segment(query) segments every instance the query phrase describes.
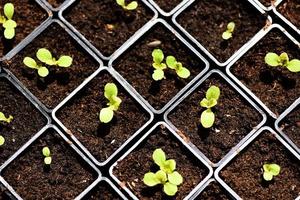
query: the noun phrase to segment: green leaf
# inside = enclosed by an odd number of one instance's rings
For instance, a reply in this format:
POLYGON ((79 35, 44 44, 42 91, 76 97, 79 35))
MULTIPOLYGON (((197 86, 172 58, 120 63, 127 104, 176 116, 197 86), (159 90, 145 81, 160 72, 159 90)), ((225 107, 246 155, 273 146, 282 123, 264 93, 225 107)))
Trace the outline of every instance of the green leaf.
POLYGON ((69 67, 71 66, 73 61, 72 57, 68 56, 61 56, 58 60, 57 62, 58 66, 63 67, 69 67))
POLYGON ((44 77, 48 76, 49 72, 49 70, 45 67, 41 67, 39 68, 38 69, 38 73, 40 77, 44 77))
POLYGON ((105 108, 101 109, 100 113, 99 118, 102 123, 106 123, 110 122, 113 118, 114 113, 112 109, 109 107, 107 108, 105 108))
POLYGON ((163 184, 164 183, 168 180, 167 177, 166 171, 165 173, 163 170, 160 170, 155 173, 156 178, 160 181, 159 182, 163 184))
POLYGON ((283 52, 284 53, 281 53, 279 57, 281 64, 281 65, 286 66, 289 61, 289 58, 287 53, 283 52))
POLYGON ((5 113, 0 112, 0 123, 2 121, 8 123, 9 123, 13 120, 13 116, 9 115, 9 117, 7 117, 3 114, 5 113))
POLYGON ((232 33, 230 32, 225 31, 224 33, 223 31, 222 38, 225 40, 230 40, 228 39, 232 38, 232 33))
POLYGON ((119 95, 118 94, 118 90, 117 86, 113 83, 107 83, 104 88, 104 96, 108 99, 109 99, 110 101, 111 97, 119 95))
POLYGON ((177 63, 176 58, 173 56, 167 56, 166 61, 167 66, 171 69, 176 69, 177 65, 176 67, 177 63))
POLYGON ((53 65, 53 59, 52 55, 50 51, 44 48, 42 48, 38 50, 36 54, 37 57, 40 61, 45 63, 49 65, 53 65))
POLYGON ((50 165, 52 161, 52 157, 46 157, 44 158, 44 162, 46 165, 50 165))
POLYGON ((273 179, 273 175, 272 174, 268 172, 264 172, 263 175, 264 180, 269 181, 271 181, 273 179))
POLYGON ((25 57, 23 60, 23 62, 27 67, 35 69, 38 69, 38 66, 35 60, 30 57, 25 57))
POLYGON ((164 55, 162 50, 160 49, 154 49, 152 53, 153 61, 155 63, 156 63, 160 64, 164 59, 164 55))
POLYGON ((166 160, 163 164, 164 165, 159 166, 161 167, 159 168, 169 174, 171 174, 176 168, 176 163, 174 159, 168 159, 170 160, 166 160))
POLYGON ((144 184, 150 187, 152 187, 156 185, 160 184, 160 182, 157 178, 155 174, 153 172, 149 172, 145 174, 143 180, 144 184))
POLYGON ((275 67, 280 65, 281 64, 280 61, 280 57, 275 53, 270 52, 266 54, 265 59, 265 63, 269 65, 270 66, 271 66, 275 67))
POLYGON ((180 69, 176 71, 177 75, 181 78, 185 78, 184 79, 189 77, 190 76, 190 72, 187 68, 183 67, 180 67, 182 68, 178 68, 180 69))
POLYGON ((161 167, 162 166, 163 166, 166 160, 166 156, 164 152, 161 148, 156 149, 153 153, 152 158, 157 165, 161 167))
POLYGON ((271 175, 276 176, 280 173, 280 166, 276 164, 264 164, 263 167, 264 171, 271 174, 271 175))
POLYGON ((213 112, 209 109, 208 109, 204 111, 203 111, 201 115, 201 120, 200 118, 201 123, 204 128, 209 128, 213 126, 215 120, 215 116, 213 112))
POLYGON ((125 7, 125 0, 116 0, 117 4, 123 7, 125 7))
POLYGON ((122 101, 119 97, 115 96, 112 96, 110 101, 109 104, 115 112, 116 111, 117 111, 122 101))
POLYGON ((214 99, 207 100, 205 97, 200 103, 201 106, 207 108, 211 108, 215 106, 216 104, 217 106, 217 101, 214 99))
POLYGON ((7 29, 13 29, 17 27, 17 23, 13 20, 8 20, 3 23, 3 27, 7 29))
POLYGON ((206 93, 206 97, 208 100, 213 99, 218 100, 220 95, 220 89, 216 86, 212 85, 207 91, 206 93))
POLYGON ((125 8, 128 10, 135 10, 138 6, 138 5, 137 1, 132 1, 132 2, 128 4, 125 8))
POLYGON ((300 60, 296 59, 291 60, 289 63, 288 61, 287 67, 289 71, 294 72, 300 72, 300 60))
POLYGON ((163 189, 165 193, 169 196, 174 196, 177 192, 178 189, 177 186, 168 182, 164 184, 164 188, 163 189))
POLYGON ((155 69, 152 75, 152 78, 156 81, 162 80, 164 77, 164 71, 160 69, 155 69))
POLYGON ((47 147, 43 147, 42 152, 45 157, 49 157, 51 153, 50 154, 50 149, 47 147))
POLYGON ((14 5, 11 3, 6 3, 4 6, 4 12, 5 16, 9 19, 13 19, 12 18, 14 14, 14 5))
POLYGON ((168 178, 169 182, 175 185, 179 185, 182 184, 183 180, 183 177, 176 171, 172 172, 174 173, 168 174, 168 178))
POLYGON ((234 31, 235 27, 235 23, 234 22, 230 22, 229 24, 228 22, 227 28, 228 32, 232 33, 234 31))
POLYGON ((15 35, 15 29, 13 28, 6 28, 4 31, 4 37, 7 39, 12 39, 15 35))
POLYGON ((2 146, 5 142, 5 138, 4 137, 0 135, 0 146, 2 146))

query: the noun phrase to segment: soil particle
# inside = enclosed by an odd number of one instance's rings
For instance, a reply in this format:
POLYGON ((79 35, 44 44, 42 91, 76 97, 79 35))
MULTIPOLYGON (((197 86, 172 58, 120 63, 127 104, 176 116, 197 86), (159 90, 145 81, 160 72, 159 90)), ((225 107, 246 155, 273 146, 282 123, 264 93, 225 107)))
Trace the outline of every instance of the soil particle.
POLYGON ((300 0, 286 0, 281 3, 277 10, 293 24, 299 29, 300 29, 300 0))

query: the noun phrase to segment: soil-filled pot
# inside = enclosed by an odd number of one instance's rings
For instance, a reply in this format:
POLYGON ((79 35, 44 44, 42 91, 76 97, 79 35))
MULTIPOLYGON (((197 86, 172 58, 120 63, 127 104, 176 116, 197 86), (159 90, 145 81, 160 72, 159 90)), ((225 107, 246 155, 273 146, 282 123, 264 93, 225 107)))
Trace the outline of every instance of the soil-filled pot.
POLYGON ((53 20, 44 26, 40 31, 42 33, 16 55, 5 62, 5 68, 19 80, 21 85, 27 88, 28 92, 34 96, 35 100, 41 103, 46 111, 50 111, 54 108, 75 89, 87 78, 99 68, 102 64, 86 46, 57 20, 53 20), (66 67, 52 66, 45 64, 38 59, 36 54, 41 48, 45 48, 49 50, 54 58, 58 59, 62 56, 69 56, 73 59, 70 67, 66 67), (35 60, 37 64, 48 68, 49 73, 45 78, 38 75, 38 70, 27 67, 23 61, 25 57, 30 57, 35 60))
POLYGON ((252 0, 256 3, 266 11, 268 11, 272 10, 272 9, 277 7, 280 3, 281 2, 283 1, 281 0, 252 0))
POLYGON ((99 69, 96 73, 85 82, 56 108, 53 113, 53 117, 84 151, 92 158, 94 162, 101 166, 105 164, 133 138, 143 130, 153 119, 153 115, 148 108, 142 105, 138 99, 134 97, 130 94, 130 90, 126 90, 115 77, 113 73, 106 69, 99 69), (104 89, 107 83, 114 83, 118 89, 118 93, 117 95, 122 101, 117 111, 114 111, 113 119, 107 123, 100 122, 99 115, 101 109, 108 107, 108 101, 104 94, 104 89))
POLYGON ((236 199, 280 199, 293 200, 300 196, 300 157, 278 134, 268 127, 263 127, 239 149, 229 158, 215 171, 215 175, 218 181, 227 189, 233 193, 236 199), (263 169, 265 164, 276 164, 280 166, 279 174, 272 177, 272 179, 268 181, 263 178, 264 169, 263 169))
POLYGON ((182 137, 202 155, 204 155, 208 162, 214 166, 218 166, 223 159, 228 155, 235 150, 235 145, 240 145, 248 139, 266 120, 266 115, 220 71, 212 71, 204 77, 188 92, 175 104, 165 113, 165 120, 175 128, 180 135, 182 137), (212 84, 220 89, 220 96, 215 107, 211 110, 215 113, 215 122, 211 128, 204 128, 200 122, 201 114, 207 109, 200 106, 200 101, 206 97, 206 92, 212 84))
POLYGON ((275 53, 279 55, 284 52, 287 53, 290 60, 300 58, 299 43, 293 38, 279 25, 272 25, 269 29, 266 35, 240 58, 236 58, 232 63, 228 65, 227 70, 228 74, 246 90, 257 101, 267 110, 272 117, 276 118, 288 108, 300 95, 300 74, 289 71, 286 67, 272 67, 265 63, 265 58, 268 53, 275 53))
POLYGON ((180 30, 196 44, 199 48, 210 56, 210 58, 220 66, 225 66, 249 44, 248 42, 256 35, 260 35, 264 31, 263 28, 267 22, 267 24, 271 22, 271 17, 265 17, 265 12, 255 4, 252 0, 246 1, 235 0, 231 1, 215 0, 211 0, 197 1, 193 0, 181 8, 173 17, 173 21, 180 30), (226 40, 222 38, 222 34, 226 31, 227 26, 230 22, 234 22, 235 26, 231 39, 226 40))
POLYGON ((280 18, 294 29, 300 34, 300 6, 299 8, 300 1, 298 0, 283 0, 280 4, 275 11, 275 12, 280 18))
POLYGON ((81 196, 91 189, 88 187, 95 184, 101 177, 100 171, 76 148, 74 144, 63 135, 55 126, 49 125, 43 129, 14 155, 7 163, 1 167, 1 172, 4 179, 4 183, 13 195, 20 199, 43 199, 47 198, 52 199, 74 199, 79 195, 81 196), (45 156, 43 153, 43 147, 48 147, 50 151, 51 164, 46 164, 45 156))
POLYGON ((120 79, 127 83, 127 85, 133 89, 141 99, 143 99, 144 103, 149 106, 154 113, 162 113, 169 106, 208 69, 208 62, 198 53, 170 26, 163 20, 156 20, 146 33, 124 52, 119 52, 120 56, 116 55, 109 63, 109 67, 113 68, 118 72, 120 79), (168 67, 163 70, 164 76, 161 80, 154 80, 153 76, 155 68, 153 66, 153 58, 152 53, 156 50, 162 50, 164 58, 161 63, 165 64, 167 57, 172 56, 186 68, 190 71, 190 77, 182 78, 177 75, 176 71, 168 67))
POLYGON ((151 199, 155 200, 176 199, 187 199, 192 198, 195 192, 209 179, 212 174, 212 168, 185 143, 168 125, 162 122, 159 122, 153 127, 134 145, 110 168, 110 174, 123 188, 134 199, 151 199), (167 159, 174 159, 176 163, 176 170, 183 178, 183 182, 178 187, 178 192, 173 196, 168 196, 164 193, 162 184, 152 187, 146 186, 143 182, 144 175, 148 172, 157 172, 160 168, 153 162, 152 155, 156 149, 161 149, 165 154, 167 159))

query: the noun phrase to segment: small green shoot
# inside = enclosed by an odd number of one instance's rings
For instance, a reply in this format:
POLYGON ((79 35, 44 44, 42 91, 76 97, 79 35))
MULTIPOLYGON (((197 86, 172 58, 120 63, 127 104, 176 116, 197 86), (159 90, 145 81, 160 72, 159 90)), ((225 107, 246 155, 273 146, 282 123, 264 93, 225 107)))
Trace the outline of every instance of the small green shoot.
POLYGON ((200 106, 206 108, 206 110, 202 112, 200 120, 201 123, 204 128, 209 128, 213 126, 215 119, 215 115, 212 111, 211 108, 217 105, 220 94, 220 89, 216 86, 212 85, 207 91, 206 94, 206 98, 205 98, 200 102, 200 106))
POLYGON ((7 39, 12 39, 15 35, 15 28, 17 27, 17 23, 13 20, 12 20, 14 13, 14 5, 11 3, 6 3, 4 6, 4 16, 0 14, 0 22, 2 25, 4 29, 4 37, 7 39))
POLYGON ((272 177, 275 176, 279 175, 281 169, 279 165, 275 164, 264 164, 263 167, 264 172, 263 175, 264 180, 269 181, 270 181, 274 178, 272 177))
POLYGON ((104 94, 105 98, 110 102, 107 103, 108 107, 101 109, 99 116, 100 122, 105 123, 109 123, 113 118, 115 110, 116 111, 117 111, 122 101, 117 95, 118 95, 118 90, 117 86, 113 83, 107 83, 105 86, 104 90, 104 94))
POLYGON ((235 24, 234 22, 230 22, 229 24, 228 22, 227 28, 225 32, 223 32, 222 37, 224 40, 228 40, 233 37, 232 36, 233 33, 235 28, 235 24))
POLYGON ((175 70, 177 74, 180 78, 184 78, 184 79, 189 77, 190 76, 190 72, 187 68, 183 67, 182 63, 181 62, 177 62, 176 58, 173 56, 168 56, 166 59, 167 66, 171 69, 175 70))
POLYGON ((155 69, 153 75, 152 73, 152 78, 156 81, 163 80, 161 79, 165 78, 163 70, 167 68, 166 64, 164 63, 163 62, 164 58, 164 54, 162 50, 160 49, 154 49, 152 53, 153 60, 153 64, 152 65, 155 69))
MULTIPOLYGON (((66 55, 61 56, 58 60, 52 56, 51 52, 45 48, 42 48, 37 51, 36 56, 38 59, 40 61, 50 66, 57 66, 66 68, 71 66, 72 65, 73 59, 69 56, 64 56, 66 55)), ((37 70, 40 77, 44 77, 48 76, 49 72, 48 68, 44 66, 42 65, 44 64, 38 64, 33 58, 29 57, 26 57, 23 59, 23 63, 28 67, 37 70)))
POLYGON ((265 63, 272 67, 276 67, 278 66, 285 67, 291 72, 300 72, 300 60, 296 59, 293 59, 290 61, 287 53, 284 52, 279 55, 275 54, 277 53, 270 52, 266 54, 265 59, 265 63))
POLYGON ((47 147, 43 147, 42 152, 43 156, 45 157, 44 160, 44 164, 46 165, 50 165, 52 161, 51 153, 49 148, 47 147))
MULTIPOLYGON (((0 112, 0 122, 11 123, 12 119, 13 121, 13 116, 9 115, 7 118, 3 112, 0 112)), ((1 146, 5 143, 5 139, 1 134, 0 136, 0 146, 1 146)))
POLYGON ((5 139, 1 134, 0 136, 0 146, 1 146, 5 143, 5 139))
POLYGON ((144 176, 143 180, 144 184, 150 187, 157 186, 155 185, 162 184, 163 186, 163 191, 169 196, 173 196, 177 193, 178 189, 178 186, 183 183, 183 178, 176 170, 175 172, 176 167, 176 163, 174 159, 171 159, 167 160, 165 154, 163 150, 159 148, 154 151, 152 157, 154 161, 160 168, 160 170, 155 173, 151 172, 146 173, 144 176))
POLYGON ((137 1, 133 1, 129 3, 126 5, 125 0, 116 0, 117 4, 123 8, 125 10, 135 10, 138 6, 138 5, 137 1))

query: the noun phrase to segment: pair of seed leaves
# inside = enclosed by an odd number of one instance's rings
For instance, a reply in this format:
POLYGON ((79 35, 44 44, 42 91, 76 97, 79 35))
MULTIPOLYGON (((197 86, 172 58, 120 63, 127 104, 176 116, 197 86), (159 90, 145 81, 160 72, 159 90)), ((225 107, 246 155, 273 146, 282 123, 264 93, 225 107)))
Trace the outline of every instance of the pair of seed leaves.
POLYGON ((275 53, 271 52, 270 52, 266 54, 265 59, 265 63, 269 65, 270 66, 275 67, 279 66, 286 67, 289 71, 294 72, 300 72, 300 60, 296 59, 289 60, 289 58, 288 54, 284 52, 279 55, 275 53))
MULTIPOLYGON (((9 117, 6 117, 4 113, 2 112, 0 112, 0 122, 4 122, 9 123, 13 120, 13 116, 9 115, 9 117)), ((0 136, 0 146, 1 146, 5 143, 5 139, 1 134, 0 136)))
POLYGON ((235 28, 235 24, 234 22, 230 22, 229 24, 228 22, 227 28, 225 32, 223 32, 222 37, 224 40, 228 40, 233 37, 232 36, 233 33, 235 28))
POLYGON ((42 152, 42 153, 45 158, 44 157, 44 162, 46 165, 50 165, 52 161, 51 153, 49 148, 47 147, 43 147, 42 152))
POLYGON ((277 164, 264 164, 263 167, 264 172, 263 175, 264 180, 269 181, 270 181, 274 178, 272 177, 275 176, 279 175, 281 169, 279 165, 277 164))
POLYGON ((104 88, 104 94, 105 98, 110 102, 107 103, 108 107, 106 108, 101 109, 99 116, 100 121, 103 123, 107 123, 111 121, 114 115, 114 111, 117 111, 122 101, 117 95, 118 95, 118 90, 117 86, 113 83, 107 83, 104 88))
POLYGON ((15 35, 15 28, 17 27, 17 23, 13 20, 12 20, 14 13, 14 5, 11 3, 6 3, 4 6, 4 16, 2 15, 0 15, 0 22, 5 30, 4 31, 4 37, 7 39, 12 39, 15 35))
MULTIPOLYGON (((40 61, 50 66, 68 67, 72 65, 73 59, 69 56, 62 55, 64 56, 62 56, 57 60, 53 57, 50 51, 45 48, 42 48, 37 51, 36 56, 40 61)), ((48 68, 42 65, 37 64, 37 63, 33 58, 29 57, 25 57, 23 61, 23 62, 27 67, 38 70, 38 72, 39 76, 44 77, 48 76, 49 72, 48 68)))
POLYGON ((151 172, 146 173, 144 176, 143 181, 147 186, 152 187, 162 183, 163 187, 163 191, 169 196, 173 196, 177 193, 178 189, 178 185, 182 184, 183 180, 183 178, 176 170, 175 172, 176 167, 176 163, 174 159, 171 159, 167 160, 165 154, 163 150, 159 148, 154 151, 152 157, 154 161, 160 168, 160 170, 155 173, 151 172))
POLYGON ((124 10, 135 10, 138 6, 138 5, 137 1, 133 1, 126 5, 125 0, 116 0, 117 4, 121 6, 124 10))
POLYGON ((153 62, 153 66, 155 69, 153 75, 152 73, 152 78, 156 81, 161 80, 165 77, 164 75, 164 71, 167 67, 167 66, 171 69, 175 70, 178 76, 182 78, 187 78, 190 76, 190 72, 187 68, 183 67, 182 63, 181 62, 177 62, 176 58, 173 56, 168 56, 166 59, 166 63, 167 64, 163 63, 164 58, 164 54, 162 50, 160 49, 156 49, 152 51, 153 62))

